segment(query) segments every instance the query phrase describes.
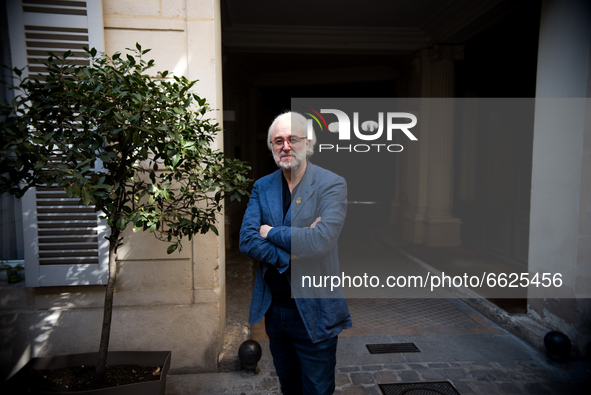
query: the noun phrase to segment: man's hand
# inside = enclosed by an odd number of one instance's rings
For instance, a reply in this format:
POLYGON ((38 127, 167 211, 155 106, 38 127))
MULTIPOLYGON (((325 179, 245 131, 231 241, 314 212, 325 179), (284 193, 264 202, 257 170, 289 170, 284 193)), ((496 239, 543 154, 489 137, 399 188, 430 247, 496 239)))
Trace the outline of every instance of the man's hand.
POLYGON ((262 225, 260 228, 259 232, 261 236, 265 239, 267 238, 268 231, 269 232, 272 228, 272 227, 268 225, 262 225))
MULTIPOLYGON (((268 232, 272 229, 272 227, 268 225, 262 225, 259 230, 260 235, 264 238, 266 239, 267 237, 268 232)), ((310 226, 312 229, 316 227, 317 223, 321 221, 321 217, 318 217, 310 226)))
POLYGON ((312 229, 316 227, 317 223, 321 221, 321 217, 319 217, 310 225, 310 229, 311 227, 312 229))
MULTIPOLYGON (((312 229, 316 227, 317 223, 321 221, 321 217, 317 217, 315 221, 310 225, 311 230, 312 229)), ((293 255, 292 254, 291 259, 299 259, 299 257, 295 255, 293 255)))

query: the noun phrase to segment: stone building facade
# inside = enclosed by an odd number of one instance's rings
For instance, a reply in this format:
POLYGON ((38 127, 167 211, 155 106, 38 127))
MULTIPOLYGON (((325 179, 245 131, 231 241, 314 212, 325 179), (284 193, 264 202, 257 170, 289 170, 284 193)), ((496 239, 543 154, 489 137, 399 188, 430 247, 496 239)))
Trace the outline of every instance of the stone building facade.
MULTIPOLYGON (((363 10, 345 2, 354 11, 333 19, 331 9, 305 1, 292 9, 266 0, 256 7, 232 0, 71 1, 69 5, 40 5, 28 0, 4 0, 2 47, 4 60, 11 59, 13 67, 27 62, 26 47, 46 40, 32 33, 57 34, 49 28, 65 27, 64 20, 72 20, 74 29, 86 29, 88 43, 110 54, 140 43, 155 61, 157 69, 200 80, 194 88, 218 110, 215 115, 225 130, 216 143, 227 155, 250 161, 255 179, 274 169, 264 141, 269 121, 278 110, 289 108, 289 97, 311 96, 429 98, 528 98, 532 106, 531 127, 518 133, 503 127, 504 117, 490 113, 486 128, 468 124, 459 135, 443 101, 423 114, 420 120, 438 126, 429 136, 422 136, 407 156, 398 156, 384 176, 384 184, 394 185, 386 216, 406 241, 431 247, 460 246, 490 254, 530 273, 563 273, 563 294, 548 299, 534 288, 527 291, 527 316, 551 329, 564 331, 583 355, 591 339, 591 264, 591 136, 590 79, 591 11, 587 2, 576 0, 510 1, 496 0, 478 1, 416 2, 417 8, 401 9, 395 2, 369 1, 363 10), (499 190, 512 192, 496 200, 491 198, 499 190), (517 147, 515 153, 507 154, 507 147, 517 147), (306 13, 306 6, 314 7, 315 13, 306 13), (42 27, 30 30, 32 21, 42 27)), ((119 284, 116 293, 111 348, 133 350, 172 350, 172 373, 215 372, 224 336, 226 303, 225 272, 226 249, 235 245, 243 206, 232 205, 221 219, 220 236, 202 235, 186 245, 181 254, 167 255, 165 246, 148 234, 126 234, 127 243, 121 251, 119 284)), ((7 374, 33 356, 92 351, 98 347, 104 285, 98 280, 74 278, 67 284, 40 270, 38 264, 26 264, 27 283, 1 287, 0 307, 2 372, 7 374)), ((17 219, 8 233, 3 227, 4 245, 22 245, 10 259, 24 259, 34 236, 17 219)), ((3 200, 3 218, 15 215, 21 203, 3 200)))

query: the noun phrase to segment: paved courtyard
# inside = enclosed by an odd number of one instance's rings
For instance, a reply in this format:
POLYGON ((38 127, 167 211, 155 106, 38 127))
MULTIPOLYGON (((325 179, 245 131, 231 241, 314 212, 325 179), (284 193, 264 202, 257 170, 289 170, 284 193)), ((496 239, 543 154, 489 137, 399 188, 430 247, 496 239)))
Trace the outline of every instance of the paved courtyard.
MULTIPOLYGON (((425 383, 445 382, 460 394, 591 394, 591 363, 583 361, 563 363, 550 360, 544 352, 531 346, 493 322, 461 300, 449 294, 428 295, 410 292, 405 297, 371 298, 372 293, 361 290, 347 300, 354 327, 344 331, 339 338, 337 355, 336 394, 383 394, 379 384, 425 383), (367 344, 413 343, 419 351, 385 354, 370 354, 367 344)), ((167 395, 212 394, 252 395, 257 394, 280 394, 279 383, 274 370, 263 321, 251 327, 251 338, 260 342, 263 352, 257 376, 244 377, 241 371, 187 375, 170 375, 167 384, 167 395)), ((356 246, 352 246, 353 252, 348 254, 343 266, 352 268, 357 258, 379 263, 376 270, 387 270, 390 261, 398 274, 416 272, 412 262, 393 256, 388 249, 375 244, 371 250, 358 255, 356 246)), ((232 319, 246 320, 248 297, 241 293, 238 298, 244 304, 241 309, 231 305, 232 319)), ((406 394, 420 393, 411 391, 406 394)))

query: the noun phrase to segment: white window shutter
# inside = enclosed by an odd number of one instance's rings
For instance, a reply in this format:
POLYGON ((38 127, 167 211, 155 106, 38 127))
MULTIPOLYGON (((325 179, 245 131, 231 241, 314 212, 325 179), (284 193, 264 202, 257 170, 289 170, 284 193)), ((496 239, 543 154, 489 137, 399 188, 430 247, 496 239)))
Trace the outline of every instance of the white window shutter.
MULTIPOLYGON (((78 206, 78 199, 68 198, 63 189, 39 187, 28 191, 22 200, 26 284, 31 287, 73 285, 106 284, 108 275, 108 228, 105 220, 99 218, 101 213, 95 212, 93 206, 78 206)), ((25 76, 42 78, 44 67, 42 62, 50 51, 59 54, 71 50, 74 55, 71 59, 80 65, 89 63, 83 55, 85 47, 104 51, 102 5, 100 0, 77 1, 59 0, 16 0, 7 2, 12 67, 23 68, 28 65, 25 76)), ((100 171, 101 163, 96 163, 96 171, 100 171)))

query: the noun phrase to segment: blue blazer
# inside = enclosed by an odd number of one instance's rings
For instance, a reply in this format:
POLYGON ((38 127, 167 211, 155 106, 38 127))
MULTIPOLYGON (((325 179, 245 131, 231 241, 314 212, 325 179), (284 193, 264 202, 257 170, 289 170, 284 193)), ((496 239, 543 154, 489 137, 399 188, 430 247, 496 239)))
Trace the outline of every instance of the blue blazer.
POLYGON ((320 288, 300 287, 302 276, 340 275, 338 264, 338 252, 337 241, 345 220, 347 205, 347 187, 344 178, 308 162, 305 173, 292 200, 290 208, 284 220, 282 200, 282 170, 277 171, 260 179, 255 184, 244 217, 240 233, 240 252, 259 261, 251 303, 249 322, 255 324, 261 320, 273 301, 270 289, 264 280, 264 275, 271 264, 282 274, 288 268, 292 254, 293 256, 290 281, 298 309, 311 340, 316 343, 338 335, 342 330, 353 327, 350 316, 341 288, 330 291, 330 286, 320 288), (265 239, 260 236, 259 229, 264 223, 273 227, 265 239), (317 217, 322 218, 313 230, 309 227, 317 217))

